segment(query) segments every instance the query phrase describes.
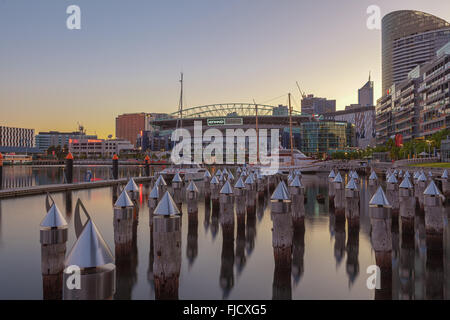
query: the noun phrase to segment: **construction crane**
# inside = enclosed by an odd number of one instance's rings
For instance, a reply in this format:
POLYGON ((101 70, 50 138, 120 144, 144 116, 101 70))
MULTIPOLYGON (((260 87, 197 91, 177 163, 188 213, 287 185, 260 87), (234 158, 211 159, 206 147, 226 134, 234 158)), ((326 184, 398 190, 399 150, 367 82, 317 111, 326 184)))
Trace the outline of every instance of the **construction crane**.
POLYGON ((302 99, 306 98, 306 94, 302 91, 299 85, 298 81, 296 81, 296 84, 300 93, 302 97, 302 99))

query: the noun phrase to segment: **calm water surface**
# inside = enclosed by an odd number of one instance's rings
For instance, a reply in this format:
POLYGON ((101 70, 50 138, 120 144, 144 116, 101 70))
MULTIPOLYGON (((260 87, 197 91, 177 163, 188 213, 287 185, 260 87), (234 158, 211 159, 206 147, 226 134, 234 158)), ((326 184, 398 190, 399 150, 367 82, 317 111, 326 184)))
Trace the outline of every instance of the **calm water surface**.
MULTIPOLYGON (((328 198, 323 205, 316 201, 316 194, 327 194, 327 176, 305 176, 301 179, 306 186, 307 202, 304 232, 296 230, 294 240, 291 281, 285 284, 274 272, 274 258, 272 244, 272 224, 268 197, 258 202, 254 219, 247 217, 244 225, 239 225, 235 219, 234 247, 230 249, 224 243, 217 212, 206 211, 204 198, 200 195, 197 228, 189 227, 186 204, 182 209, 182 259, 179 289, 179 299, 273 299, 279 291, 273 289, 281 287, 283 292, 294 299, 374 299, 375 292, 366 288, 367 267, 375 264, 375 256, 370 243, 370 221, 368 213, 369 194, 366 181, 361 182, 360 229, 349 234, 348 226, 338 226, 328 208, 328 198)), ((41 272, 41 252, 39 240, 39 225, 45 214, 45 195, 0 200, 0 299, 43 299, 43 286, 41 272)), ((397 299, 404 296, 401 285, 402 270, 413 269, 414 276, 409 278, 413 283, 414 299, 427 299, 426 287, 432 285, 441 286, 448 300, 450 295, 450 234, 447 219, 444 237, 443 262, 441 266, 427 265, 424 223, 423 219, 416 219, 416 232, 413 247, 414 259, 404 259, 410 252, 403 249, 399 230, 393 230, 392 277, 392 298, 397 299)), ((147 203, 150 190, 147 185, 140 185, 139 208, 139 220, 136 235, 136 242, 130 253, 134 257, 128 266, 117 266, 117 278, 116 299, 155 299, 150 248, 149 210, 147 203)), ((69 236, 66 255, 75 243, 73 213, 77 198, 81 199, 113 253, 114 251, 113 208, 113 187, 53 194, 53 198, 69 223, 69 236)))

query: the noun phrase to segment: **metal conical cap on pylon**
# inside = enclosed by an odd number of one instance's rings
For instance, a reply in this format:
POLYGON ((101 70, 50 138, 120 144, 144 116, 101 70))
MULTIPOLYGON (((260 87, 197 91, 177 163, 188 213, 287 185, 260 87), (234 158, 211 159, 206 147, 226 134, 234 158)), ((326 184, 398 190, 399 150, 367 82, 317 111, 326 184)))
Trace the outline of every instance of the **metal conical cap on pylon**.
POLYGON ((410 178, 410 174, 409 171, 405 171, 404 177, 410 178))
POLYGON ((215 174, 215 176, 219 176, 223 173, 222 172, 219 168, 215 174))
POLYGON ((163 197, 162 197, 154 211, 155 216, 156 215, 175 215, 180 213, 172 197, 168 191, 166 191, 163 197))
POLYGON ((225 194, 230 195, 228 194, 233 194, 233 190, 229 181, 226 181, 224 185, 220 191, 220 194, 225 194))
POLYGON ((354 179, 359 179, 359 177, 356 171, 354 171, 351 177, 354 179))
POLYGON ((43 220, 41 222, 40 227, 49 228, 66 227, 68 226, 67 222, 56 205, 57 204, 53 203, 43 220))
POLYGON ((343 179, 340 173, 341 172, 338 172, 334 180, 333 179, 333 183, 343 183, 343 179))
POLYGON ((179 173, 177 172, 174 176, 172 180, 172 182, 182 182, 182 179, 179 173))
POLYGON ((417 171, 415 172, 414 173, 413 178, 415 179, 419 179, 418 178, 420 175, 421 174, 417 171))
POLYGON ((241 176, 236 183, 234 187, 237 188, 245 188, 245 185, 241 176))
POLYGON ((219 184, 219 181, 216 175, 214 176, 213 176, 210 182, 210 184, 219 184))
POLYGON ((160 186, 167 186, 167 184, 165 180, 162 175, 159 175, 155 183, 155 185, 160 186))
POLYGON ((210 172, 206 169, 205 173, 204 174, 204 178, 211 178, 211 176, 210 172))
POLYGON ((133 207, 134 205, 130 198, 125 190, 124 189, 113 206, 116 208, 120 208, 133 207))
POLYGON ((402 182, 399 186, 399 188, 410 189, 414 188, 413 187, 413 186, 408 177, 407 178, 405 174, 405 177, 402 182))
POLYGON ((134 180, 135 179, 130 179, 124 189, 125 191, 130 192, 138 192, 139 190, 138 186, 137 185, 134 180))
POLYGON ((347 185, 346 184, 346 189, 354 190, 358 190, 358 187, 354 179, 355 178, 351 178, 347 185))
POLYGON ((290 200, 290 195, 284 182, 285 181, 281 181, 278 185, 271 197, 271 200, 290 200))
POLYGON ((334 171, 335 170, 331 170, 329 175, 328 178, 333 179, 334 179, 336 175, 334 171))
POLYGON ((369 176, 369 180, 378 180, 377 173, 376 175, 375 171, 372 171, 371 175, 369 176))
POLYGON ((193 192, 198 193, 198 189, 196 185, 193 180, 191 180, 187 188, 186 189, 187 192, 193 192))
POLYGON ((254 182, 253 176, 252 175, 248 175, 245 181, 245 184, 253 184, 254 182))
POLYGON ((418 178, 418 181, 423 181, 421 182, 427 181, 427 179, 424 173, 422 172, 418 178))
POLYGON ((75 265, 81 268, 90 268, 102 266, 110 263, 114 263, 114 256, 92 220, 88 218, 88 220, 83 228, 81 233, 70 252, 65 262, 65 266, 75 265))
POLYGON ((448 173, 447 169, 445 169, 441 177, 443 179, 448 179, 448 173))
POLYGON ((289 186, 291 187, 295 187, 299 188, 304 186, 302 184, 300 178, 297 174, 292 180, 289 186))
POLYGON ((391 175, 390 175, 387 181, 387 183, 393 184, 397 184, 398 182, 398 181, 394 174, 393 174, 391 175))
POLYGON ((155 185, 152 189, 150 193, 149 198, 154 199, 159 199, 159 189, 158 185, 155 184, 155 185))
POLYGON ((428 185, 423 194, 425 195, 436 196, 442 196, 442 195, 439 189, 436 185, 432 179, 429 185, 428 185))
POLYGON ((376 206, 391 207, 391 206, 381 186, 378 189, 372 198, 369 203, 369 206, 376 206))

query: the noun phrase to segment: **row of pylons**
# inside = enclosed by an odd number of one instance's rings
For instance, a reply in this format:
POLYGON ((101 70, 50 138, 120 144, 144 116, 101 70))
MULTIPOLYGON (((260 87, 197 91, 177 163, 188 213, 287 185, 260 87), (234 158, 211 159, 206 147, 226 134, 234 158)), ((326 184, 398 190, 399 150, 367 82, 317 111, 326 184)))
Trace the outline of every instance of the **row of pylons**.
MULTIPOLYGON (((443 246, 444 242, 443 237, 445 222, 444 202, 445 198, 437 184, 441 184, 445 194, 450 193, 448 173, 445 169, 440 177, 434 177, 430 171, 427 175, 423 170, 412 172, 400 170, 386 170, 386 193, 375 171, 371 172, 368 182, 368 187, 371 198, 369 205, 369 211, 371 226, 371 239, 372 247, 375 253, 376 262, 381 271, 381 288, 376 290, 375 299, 391 299, 392 295, 390 282, 392 281, 392 229, 401 226, 403 240, 411 239, 404 243, 413 243, 415 219, 424 216, 427 248, 427 262, 438 261, 442 262, 443 246)), ((330 201, 330 206, 334 206, 336 219, 342 218, 344 211, 350 225, 353 219, 358 219, 359 210, 354 210, 356 205, 354 202, 359 201, 359 179, 356 172, 349 171, 348 182, 344 189, 344 180, 340 172, 332 170, 328 177, 330 201)), ((430 296, 442 297, 442 294, 429 293, 430 296)), ((431 287, 428 291, 434 291, 431 287)))

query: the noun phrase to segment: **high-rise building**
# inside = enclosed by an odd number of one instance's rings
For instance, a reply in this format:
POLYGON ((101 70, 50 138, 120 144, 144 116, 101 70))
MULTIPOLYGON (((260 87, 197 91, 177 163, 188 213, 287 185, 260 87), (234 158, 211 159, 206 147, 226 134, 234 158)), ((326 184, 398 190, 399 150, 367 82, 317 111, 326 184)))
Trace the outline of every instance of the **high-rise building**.
POLYGON ((124 139, 130 141, 135 147, 137 144, 138 137, 141 137, 144 131, 148 131, 151 127, 151 121, 156 119, 165 118, 169 116, 168 114, 164 113, 131 113, 127 114, 123 114, 116 117, 116 139, 124 139))
POLYGON ((371 79, 369 74, 369 79, 368 81, 363 87, 358 90, 358 104, 363 107, 374 106, 374 83, 371 79))
POLYGON ((315 96, 311 94, 301 100, 301 114, 320 114, 331 113, 336 111, 336 100, 328 100, 325 98, 313 97, 315 96))
POLYGON ((116 119, 116 132, 115 134, 117 139, 123 139, 128 140, 131 144, 136 145, 137 138, 140 133, 146 130, 147 126, 148 120, 147 121, 148 115, 145 113, 131 113, 129 114, 125 114, 119 115, 116 119))
POLYGON ((409 72, 417 66, 431 60, 434 56, 437 49, 441 47, 450 40, 450 24, 446 21, 430 14, 418 11, 409 10, 393 11, 382 18, 382 85, 383 95, 387 93, 391 86, 406 79, 409 72))

